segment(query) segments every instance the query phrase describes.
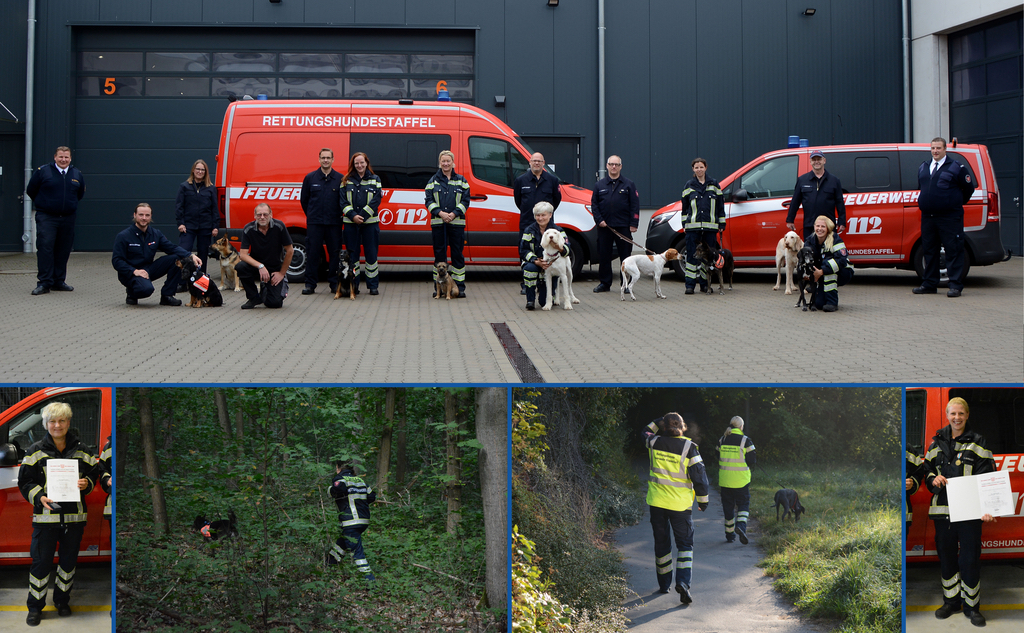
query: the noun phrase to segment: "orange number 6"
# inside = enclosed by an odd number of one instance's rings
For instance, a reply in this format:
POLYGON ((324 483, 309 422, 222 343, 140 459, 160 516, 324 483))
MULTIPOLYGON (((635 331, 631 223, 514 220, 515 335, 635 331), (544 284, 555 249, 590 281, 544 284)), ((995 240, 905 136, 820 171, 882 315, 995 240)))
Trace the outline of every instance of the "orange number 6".
POLYGON ((105 80, 103 92, 108 95, 114 94, 116 90, 115 82, 115 78, 109 77, 105 80))

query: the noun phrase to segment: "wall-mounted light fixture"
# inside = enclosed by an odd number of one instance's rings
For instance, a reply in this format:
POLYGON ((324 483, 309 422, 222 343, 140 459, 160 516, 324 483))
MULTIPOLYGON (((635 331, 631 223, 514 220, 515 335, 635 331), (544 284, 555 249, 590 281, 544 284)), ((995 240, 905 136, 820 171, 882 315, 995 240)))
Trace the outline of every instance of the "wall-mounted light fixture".
POLYGON ((550 7, 557 7, 559 3, 559 0, 547 0, 547 6, 550 7))
POLYGON ((815 15, 817 9, 813 8, 806 8, 802 13, 802 15, 807 16, 811 16, 815 15))
POLYGON ((506 95, 496 95, 494 98, 495 103, 495 107, 501 107, 501 108, 505 107, 506 101, 506 95))
POLYGON ((282 1, 280 0, 270 0, 270 3, 275 3, 273 4, 279 3, 282 1))

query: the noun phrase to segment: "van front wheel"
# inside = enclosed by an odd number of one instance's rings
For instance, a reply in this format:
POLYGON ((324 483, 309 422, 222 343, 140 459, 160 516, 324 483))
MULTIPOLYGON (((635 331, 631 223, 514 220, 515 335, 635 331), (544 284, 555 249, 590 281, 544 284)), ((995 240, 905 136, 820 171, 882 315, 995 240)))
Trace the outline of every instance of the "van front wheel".
POLYGON ((293 243, 293 255, 288 269, 287 278, 290 283, 304 283, 305 279, 306 257, 305 235, 300 233, 289 233, 293 243))
POLYGON ((572 260, 572 274, 574 279, 579 277, 582 271, 584 264, 584 252, 579 240, 575 235, 567 234, 572 260))

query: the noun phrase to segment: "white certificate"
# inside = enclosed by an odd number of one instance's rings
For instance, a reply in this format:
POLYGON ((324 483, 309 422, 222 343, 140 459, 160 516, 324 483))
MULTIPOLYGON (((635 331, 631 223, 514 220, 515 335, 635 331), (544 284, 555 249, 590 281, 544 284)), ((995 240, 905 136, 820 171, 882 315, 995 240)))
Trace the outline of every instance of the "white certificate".
POLYGON ((1014 515, 1013 493, 1010 486, 1009 471, 997 471, 980 475, 957 477, 947 480, 947 495, 951 522, 980 519, 985 513, 994 517, 1014 515))
POLYGON ((73 459, 48 459, 46 463, 46 489, 45 496, 55 502, 77 502, 81 500, 81 492, 78 487, 79 474, 78 469, 78 461, 73 459))

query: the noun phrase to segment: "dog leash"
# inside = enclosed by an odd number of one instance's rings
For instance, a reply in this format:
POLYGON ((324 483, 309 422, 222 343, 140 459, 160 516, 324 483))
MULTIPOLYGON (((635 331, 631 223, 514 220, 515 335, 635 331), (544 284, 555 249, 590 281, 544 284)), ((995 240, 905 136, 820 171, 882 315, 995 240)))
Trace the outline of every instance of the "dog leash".
POLYGON ((637 243, 631 239, 623 235, 610 226, 603 227, 609 229, 612 233, 624 241, 626 241, 635 246, 640 248, 649 254, 656 254, 655 252, 637 243))

